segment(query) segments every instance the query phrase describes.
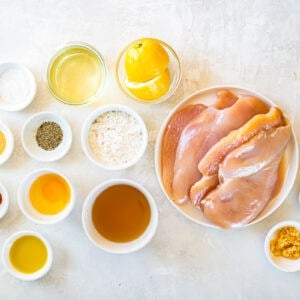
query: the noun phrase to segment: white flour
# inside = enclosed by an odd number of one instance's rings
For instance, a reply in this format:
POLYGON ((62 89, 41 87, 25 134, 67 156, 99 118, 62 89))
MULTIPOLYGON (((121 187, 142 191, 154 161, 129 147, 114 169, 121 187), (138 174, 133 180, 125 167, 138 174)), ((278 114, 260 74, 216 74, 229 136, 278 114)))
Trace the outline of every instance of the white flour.
POLYGON ((9 107, 21 103, 27 98, 30 91, 30 84, 28 80, 27 76, 23 70, 15 67, 5 68, 5 69, 1 70, 0 75, 0 105, 3 107, 9 107))
POLYGON ((111 111, 103 114, 98 117, 91 126, 89 132, 89 141, 91 149, 98 160, 103 164, 116 166, 118 165, 122 165, 134 159, 138 155, 141 150, 143 140, 143 136, 141 127, 135 118, 126 112, 120 111, 111 111))

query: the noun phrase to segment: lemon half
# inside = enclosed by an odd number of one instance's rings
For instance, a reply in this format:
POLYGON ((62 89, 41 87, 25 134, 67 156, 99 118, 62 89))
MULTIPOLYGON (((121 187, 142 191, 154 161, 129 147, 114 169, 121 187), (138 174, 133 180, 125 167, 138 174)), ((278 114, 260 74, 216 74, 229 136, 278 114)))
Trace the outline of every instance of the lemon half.
POLYGON ((168 91, 170 87, 170 73, 168 69, 166 69, 158 76, 146 82, 134 82, 130 81, 128 77, 125 80, 125 84, 129 91, 138 98, 145 100, 153 100, 158 99, 168 92, 168 91))

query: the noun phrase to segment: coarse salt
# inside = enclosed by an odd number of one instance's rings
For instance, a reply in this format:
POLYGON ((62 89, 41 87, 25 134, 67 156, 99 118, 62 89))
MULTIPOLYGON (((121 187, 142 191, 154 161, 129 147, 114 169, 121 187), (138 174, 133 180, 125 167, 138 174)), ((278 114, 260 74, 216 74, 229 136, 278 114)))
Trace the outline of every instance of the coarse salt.
POLYGON ((143 134, 141 126, 133 116, 123 111, 110 111, 100 115, 92 124, 89 131, 89 142, 91 149, 97 160, 106 165, 110 165, 114 166, 123 165, 133 160, 141 151, 143 143, 143 134))
POLYGON ((30 92, 30 83, 23 69, 16 67, 12 66, 3 70, 0 74, 0 102, 1 106, 10 107, 23 102, 28 96, 30 92))

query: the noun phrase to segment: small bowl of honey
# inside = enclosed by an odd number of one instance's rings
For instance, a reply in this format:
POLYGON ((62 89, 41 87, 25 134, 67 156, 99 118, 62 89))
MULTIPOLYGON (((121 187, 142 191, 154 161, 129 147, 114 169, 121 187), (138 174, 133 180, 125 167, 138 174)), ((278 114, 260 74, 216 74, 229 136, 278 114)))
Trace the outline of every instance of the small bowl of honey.
POLYGON ((69 180, 64 175, 57 171, 50 169, 39 169, 28 174, 21 183, 18 190, 18 204, 23 214, 30 220, 38 224, 52 224, 61 221, 67 217, 73 209, 75 200, 74 189, 69 180))
POLYGON ((130 253, 139 250, 148 244, 154 235, 156 231, 158 223, 158 211, 154 200, 151 195, 147 190, 137 183, 129 180, 121 179, 113 179, 105 182, 95 187, 87 197, 84 203, 82 213, 82 221, 84 230, 90 241, 98 247, 110 253, 130 253))

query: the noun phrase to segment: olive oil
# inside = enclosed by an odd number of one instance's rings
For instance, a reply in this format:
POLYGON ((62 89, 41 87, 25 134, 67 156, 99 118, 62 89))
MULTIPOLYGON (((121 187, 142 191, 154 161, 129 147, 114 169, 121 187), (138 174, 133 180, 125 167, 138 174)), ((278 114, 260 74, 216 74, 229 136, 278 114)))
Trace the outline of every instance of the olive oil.
POLYGON ((147 199, 143 193, 134 187, 127 185, 115 185, 108 188, 99 194, 94 203, 92 210, 92 221, 95 228, 101 236, 113 242, 122 243, 133 241, 143 234, 150 222, 151 212, 150 206, 147 199))
POLYGON ((11 263, 15 269, 22 273, 29 274, 34 273, 38 271, 44 267, 47 261, 48 254, 47 249, 45 245, 42 240, 35 236, 27 235, 28 236, 23 236, 17 239, 13 244, 10 250, 9 254, 9 258, 11 263))
POLYGON ((92 97, 97 94, 102 82, 102 61, 96 52, 87 47, 77 45, 73 45, 65 48, 58 52, 50 64, 48 71, 48 77, 49 87, 56 97, 67 103, 77 105, 85 103, 92 97))

